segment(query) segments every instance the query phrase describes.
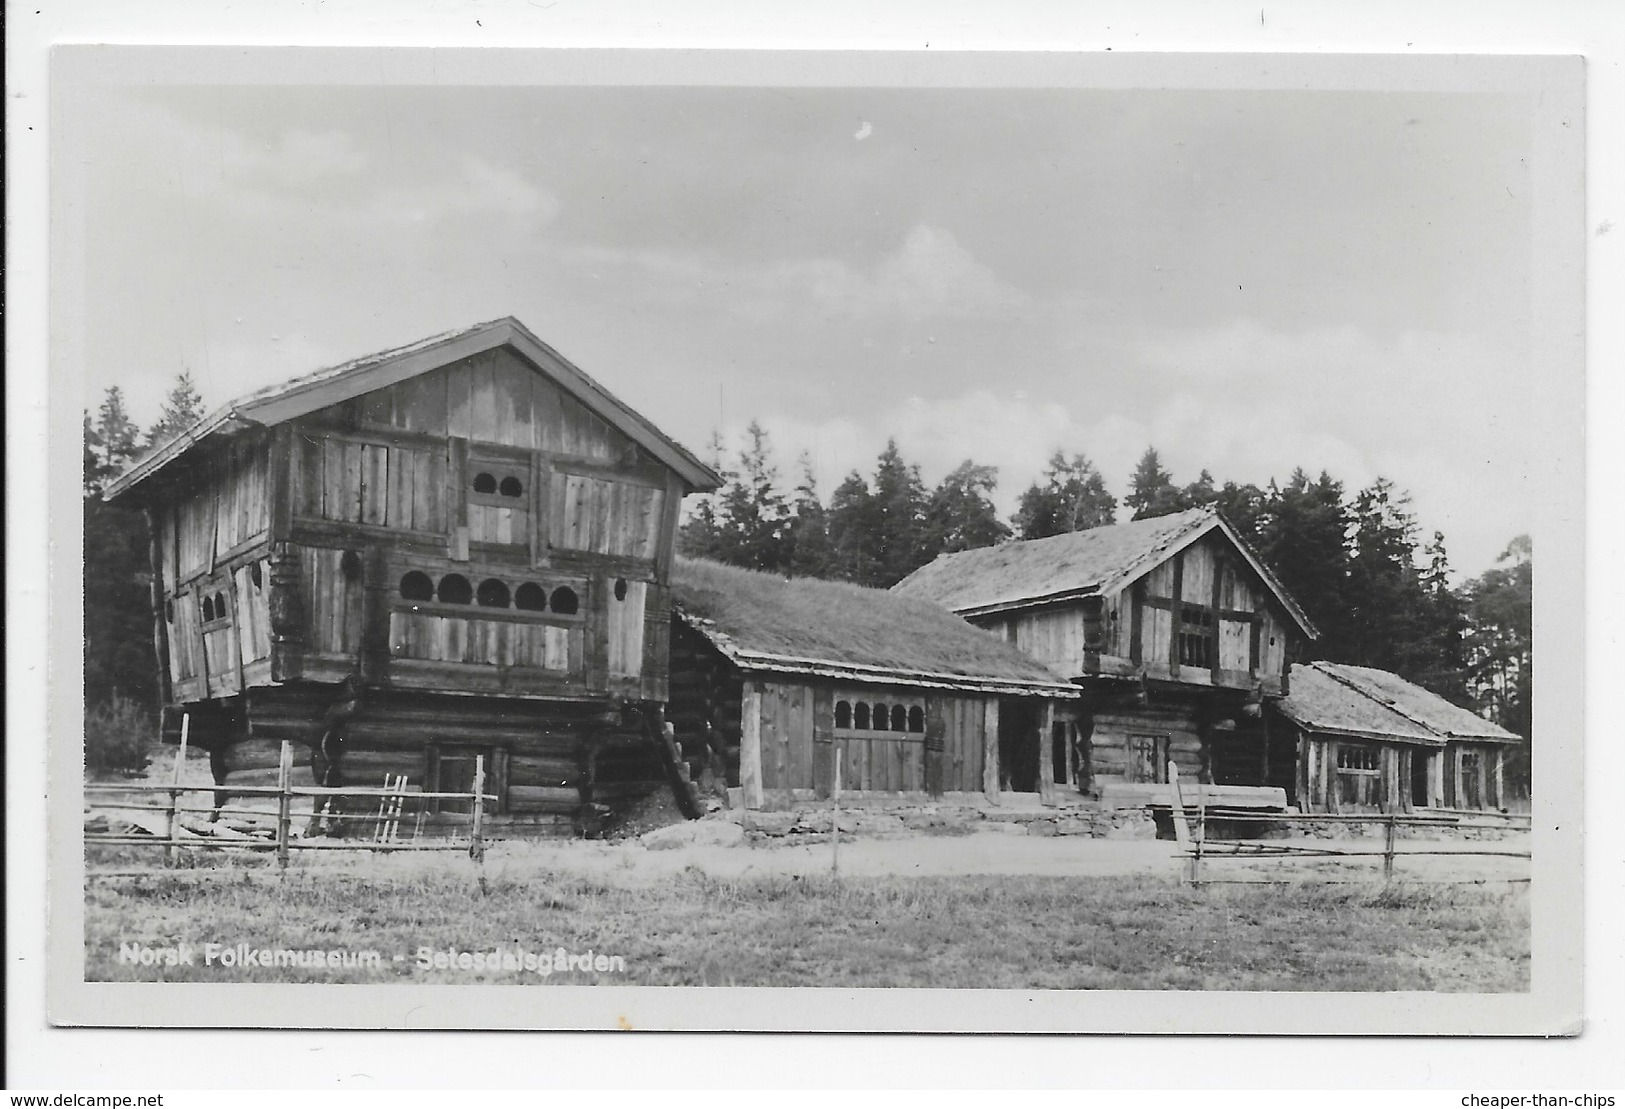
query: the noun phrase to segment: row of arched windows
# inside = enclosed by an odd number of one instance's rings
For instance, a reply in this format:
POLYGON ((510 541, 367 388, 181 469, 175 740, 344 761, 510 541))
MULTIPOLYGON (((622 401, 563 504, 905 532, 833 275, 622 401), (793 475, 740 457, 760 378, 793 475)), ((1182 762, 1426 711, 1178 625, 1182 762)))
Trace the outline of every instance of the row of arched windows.
POLYGON ((224 593, 217 592, 212 594, 206 593, 202 594, 202 622, 207 623, 219 619, 226 619, 230 613, 224 593))
POLYGON ((924 731, 924 709, 920 706, 890 705, 883 703, 850 702, 843 700, 835 704, 835 728, 840 729, 886 731, 919 733, 924 731))
POLYGON ((481 581, 476 589, 465 576, 455 573, 445 574, 437 583, 422 571, 409 571, 400 579, 399 592, 403 600, 463 605, 472 603, 489 608, 510 608, 532 612, 551 611, 558 615, 576 615, 579 610, 579 595, 569 586, 557 586, 550 593, 541 584, 527 581, 510 590, 509 584, 499 579, 489 578, 481 581))

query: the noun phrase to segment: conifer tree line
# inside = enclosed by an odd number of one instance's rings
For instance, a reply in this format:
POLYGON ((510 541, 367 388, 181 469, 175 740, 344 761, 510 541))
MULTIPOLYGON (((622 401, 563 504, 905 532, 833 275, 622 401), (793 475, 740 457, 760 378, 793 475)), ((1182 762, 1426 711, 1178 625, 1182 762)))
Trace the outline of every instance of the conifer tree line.
POLYGON ((932 489, 891 440, 877 458, 872 475, 850 472, 825 501, 818 491, 809 456, 798 459, 789 494, 766 431, 753 421, 741 449, 729 458, 720 437, 712 438, 711 455, 725 486, 691 507, 679 539, 683 553, 788 576, 833 578, 885 589, 941 554, 993 545, 1012 539, 1035 539, 1212 505, 1227 518, 1297 600, 1322 634, 1309 648, 1311 657, 1387 669, 1528 736, 1530 655, 1531 551, 1527 536, 1512 541, 1496 569, 1453 588, 1443 534, 1425 534, 1405 492, 1383 477, 1353 492, 1323 470, 1316 478, 1298 468, 1282 483, 1220 483, 1204 468, 1193 482, 1178 484, 1154 448, 1147 449, 1130 476, 1128 493, 1120 502, 1107 489, 1103 475, 1085 454, 1054 451, 1039 478, 1020 494, 1013 517, 1003 520, 994 503, 997 469, 965 459, 932 489))

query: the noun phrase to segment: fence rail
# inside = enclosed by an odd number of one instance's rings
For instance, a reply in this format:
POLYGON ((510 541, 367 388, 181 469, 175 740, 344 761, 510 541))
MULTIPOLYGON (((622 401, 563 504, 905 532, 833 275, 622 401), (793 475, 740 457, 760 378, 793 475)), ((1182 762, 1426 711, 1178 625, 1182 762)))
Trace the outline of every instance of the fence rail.
MULTIPOLYGON (((1185 804, 1179 786, 1176 768, 1170 768, 1171 803, 1167 806, 1174 824, 1176 839, 1188 846, 1181 856, 1186 860, 1184 880, 1193 885, 1216 880, 1203 877, 1203 863, 1242 860, 1328 858, 1352 860, 1382 860, 1384 882, 1396 882, 1396 860, 1409 857, 1496 857, 1532 859, 1532 851, 1484 848, 1403 849, 1398 846, 1398 830, 1403 827, 1527 831, 1533 826, 1530 815, 1522 812, 1495 816, 1472 810, 1435 811, 1430 813, 1306 814, 1269 813, 1206 808, 1199 791, 1197 805, 1185 804), (1278 843, 1212 841, 1207 838, 1208 822, 1312 825, 1378 825, 1383 831, 1382 850, 1278 843)), ((1502 879, 1511 883, 1529 880, 1525 877, 1502 879)))
MULTIPOLYGON (((86 787, 86 794, 139 797, 156 796, 167 798, 164 803, 88 803, 86 815, 137 810, 164 814, 164 834, 85 831, 84 845, 135 846, 164 849, 166 867, 175 867, 179 851, 220 849, 274 852, 278 868, 286 870, 294 851, 432 851, 465 850, 476 863, 483 861, 485 804, 499 799, 485 792, 485 757, 477 755, 471 791, 406 791, 404 776, 382 787, 295 786, 292 781, 293 757, 291 741, 282 742, 276 786, 230 786, 181 784, 190 719, 183 718, 181 743, 171 784, 111 783, 86 787), (324 811, 328 819, 354 825, 377 824, 369 840, 316 842, 293 834, 294 799, 334 800, 353 799, 377 801, 377 812, 324 811), (205 813, 211 816, 275 817, 269 836, 198 834, 187 829, 181 815, 205 813), (421 837, 422 823, 429 803, 444 801, 467 802, 468 813, 436 813, 438 825, 450 816, 458 826, 466 822, 467 836, 421 837), (275 813, 255 809, 182 803, 183 796, 196 793, 218 793, 275 799, 275 813), (411 842, 396 841, 407 797, 419 807, 411 842)), ((86 878, 128 876, 148 872, 87 868, 86 878)), ((320 805, 310 815, 313 820, 325 814, 320 805)))

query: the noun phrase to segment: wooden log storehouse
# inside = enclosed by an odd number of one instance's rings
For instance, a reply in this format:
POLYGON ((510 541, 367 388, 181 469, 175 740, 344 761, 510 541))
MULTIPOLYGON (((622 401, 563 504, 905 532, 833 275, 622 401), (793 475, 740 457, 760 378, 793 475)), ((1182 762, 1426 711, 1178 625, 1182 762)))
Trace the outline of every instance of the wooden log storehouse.
POLYGON ((704 757, 713 783, 735 788, 745 808, 773 808, 831 796, 839 753, 841 794, 869 802, 943 800, 979 803, 1026 793, 1036 797, 1046 786, 1038 771, 1040 736, 1049 733, 1061 707, 1079 696, 1071 684, 1019 650, 928 602, 846 583, 784 578, 704 561, 679 559, 673 581, 671 720, 684 752, 704 757))
POLYGON ((1211 803, 1241 807, 1282 808, 1296 774, 1296 746, 1287 735, 1273 736, 1261 705, 1287 692, 1290 663, 1302 643, 1316 635, 1313 625, 1268 568, 1218 512, 1200 508, 1162 517, 941 556, 892 588, 901 596, 929 600, 992 632, 1076 684, 1081 695, 1072 718, 1056 722, 1039 763, 1044 785, 1122 803, 1163 801, 1171 761, 1184 781, 1203 783, 1211 803))
POLYGON ((664 787, 670 760, 662 758, 658 710, 667 697, 669 584, 681 500, 721 484, 711 469, 509 317, 340 365, 233 401, 137 463, 109 487, 106 497, 144 505, 150 523, 155 645, 161 663, 165 735, 175 738, 181 713, 191 716, 190 741, 209 750, 217 782, 245 781, 276 762, 280 740, 292 739, 324 784, 378 785, 391 773, 430 791, 466 791, 476 756, 484 756, 498 817, 567 828, 603 804, 616 805, 664 787))
POLYGON ((1519 736, 1387 671, 1319 661, 1292 667, 1290 695, 1269 705, 1279 731, 1291 737, 1298 751, 1298 773, 1292 785, 1292 800, 1301 811, 1321 813, 1393 813, 1429 810, 1501 811, 1511 803, 1505 780, 1505 755, 1509 748, 1524 742, 1519 736))

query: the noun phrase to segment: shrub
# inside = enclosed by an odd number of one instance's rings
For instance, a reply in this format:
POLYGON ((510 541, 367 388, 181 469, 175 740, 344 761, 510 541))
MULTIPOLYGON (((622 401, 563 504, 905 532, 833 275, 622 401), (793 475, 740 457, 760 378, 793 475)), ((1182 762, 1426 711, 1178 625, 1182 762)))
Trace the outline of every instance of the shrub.
POLYGON ((87 771, 94 773, 117 772, 138 773, 149 764, 147 749, 153 730, 152 718, 131 699, 115 694, 107 702, 87 707, 85 721, 85 763, 87 771))

